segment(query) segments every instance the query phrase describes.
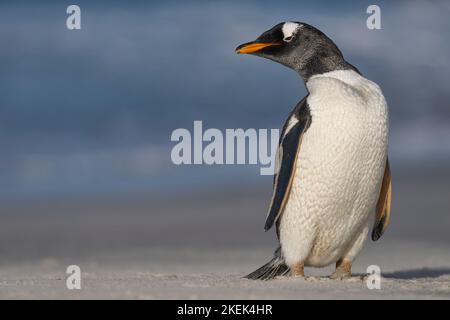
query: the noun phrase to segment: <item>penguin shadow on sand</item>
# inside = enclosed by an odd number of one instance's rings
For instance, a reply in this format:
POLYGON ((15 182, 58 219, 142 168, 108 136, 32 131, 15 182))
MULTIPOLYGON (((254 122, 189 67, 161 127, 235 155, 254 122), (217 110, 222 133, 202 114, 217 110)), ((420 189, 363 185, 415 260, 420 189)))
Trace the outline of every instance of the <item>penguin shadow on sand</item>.
POLYGON ((414 279, 433 278, 437 278, 443 276, 450 276, 450 267, 446 267, 442 268, 428 268, 414 269, 402 270, 383 274, 383 278, 393 279, 410 280, 414 279))

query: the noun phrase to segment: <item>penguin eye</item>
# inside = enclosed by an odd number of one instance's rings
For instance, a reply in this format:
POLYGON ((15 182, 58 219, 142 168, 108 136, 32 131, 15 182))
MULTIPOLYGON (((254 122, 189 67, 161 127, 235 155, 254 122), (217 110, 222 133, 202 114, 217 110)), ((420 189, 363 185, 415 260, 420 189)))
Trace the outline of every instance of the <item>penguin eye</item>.
POLYGON ((290 36, 283 39, 285 42, 291 42, 293 38, 293 36, 290 36))

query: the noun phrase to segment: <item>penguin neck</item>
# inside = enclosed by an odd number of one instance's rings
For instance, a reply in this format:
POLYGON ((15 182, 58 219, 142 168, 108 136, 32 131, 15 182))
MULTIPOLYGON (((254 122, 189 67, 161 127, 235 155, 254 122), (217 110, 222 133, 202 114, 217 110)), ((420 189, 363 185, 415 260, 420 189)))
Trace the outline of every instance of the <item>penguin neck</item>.
POLYGON ((343 70, 352 70, 358 73, 361 73, 354 66, 345 61, 341 54, 335 54, 333 55, 314 55, 310 58, 306 60, 306 62, 299 67, 294 69, 301 76, 305 83, 313 76, 322 74, 334 71, 343 70))

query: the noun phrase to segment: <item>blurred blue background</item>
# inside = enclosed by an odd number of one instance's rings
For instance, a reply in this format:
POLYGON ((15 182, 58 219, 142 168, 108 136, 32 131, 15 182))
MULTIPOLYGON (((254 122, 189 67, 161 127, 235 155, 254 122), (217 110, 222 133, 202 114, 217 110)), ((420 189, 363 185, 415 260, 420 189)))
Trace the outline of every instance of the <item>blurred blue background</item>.
POLYGON ((81 7, 82 31, 69 31, 66 27, 66 9, 70 1, 2 1, 0 5, 1 30, 0 69, 0 197, 7 199, 144 192, 154 195, 175 190, 180 192, 214 186, 235 186, 237 181, 270 187, 270 177, 259 177, 259 166, 174 166, 170 160, 171 134, 176 127, 192 130, 193 120, 202 120, 204 128, 280 128, 288 113, 306 93, 300 78, 293 72, 279 65, 255 57, 235 55, 234 47, 253 38, 280 21, 303 21, 318 27, 335 41, 348 61, 357 66, 366 77, 380 84, 390 105, 391 117, 391 136, 390 153, 394 174, 415 175, 446 171, 450 162, 450 1, 376 1, 381 6, 382 30, 366 29, 366 8, 373 1, 271 1, 79 1, 74 2, 81 7))

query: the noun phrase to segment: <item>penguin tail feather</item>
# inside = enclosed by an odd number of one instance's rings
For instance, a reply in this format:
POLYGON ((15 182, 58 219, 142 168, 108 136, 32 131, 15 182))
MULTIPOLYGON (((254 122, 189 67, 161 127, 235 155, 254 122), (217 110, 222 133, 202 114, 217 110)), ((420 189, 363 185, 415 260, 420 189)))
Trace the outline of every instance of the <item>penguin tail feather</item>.
POLYGON ((273 279, 278 276, 283 276, 289 273, 290 270, 288 266, 287 266, 282 258, 275 256, 274 258, 264 265, 256 270, 249 274, 243 277, 252 280, 269 280, 273 279))

